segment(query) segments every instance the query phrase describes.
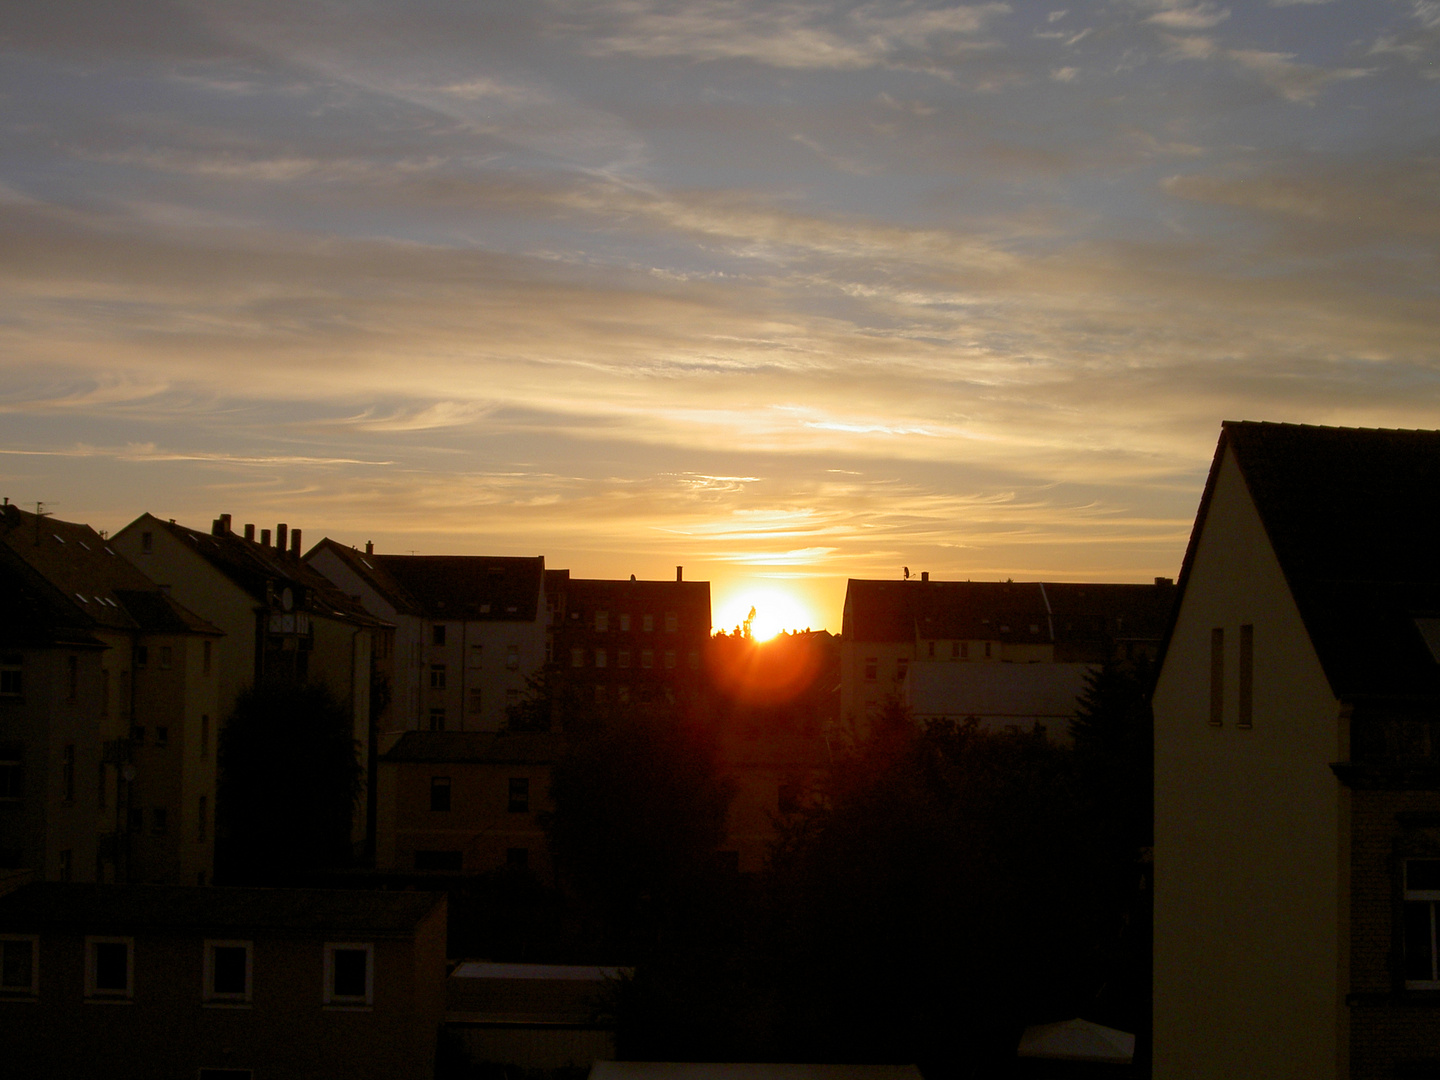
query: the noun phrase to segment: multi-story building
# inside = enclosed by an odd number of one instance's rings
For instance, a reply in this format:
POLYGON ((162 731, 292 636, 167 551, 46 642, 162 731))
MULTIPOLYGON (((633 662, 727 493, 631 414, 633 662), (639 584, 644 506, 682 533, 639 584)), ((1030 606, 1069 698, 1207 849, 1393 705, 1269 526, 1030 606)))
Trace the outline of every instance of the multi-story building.
POLYGON ((224 657, 218 668, 217 704, 222 724, 233 708, 238 695, 269 676, 323 681, 350 712, 352 730, 367 777, 367 814, 354 825, 357 846, 373 835, 373 802, 376 716, 372 716, 372 687, 388 680, 392 626, 372 615, 300 558, 300 531, 277 525, 274 545, 269 530, 246 525, 242 536, 232 531, 229 514, 216 519, 207 534, 144 513, 108 542, 174 598, 224 632, 224 657))
POLYGON ((438 1037, 445 1011, 446 897, 431 893, 29 883, 0 897, 0 1030, 4 1030, 7 1075, 24 1076, 184 1077, 223 1080, 257 1077, 372 1078, 434 1076, 438 1037))
POLYGON ((554 601, 551 653, 554 698, 562 717, 569 713, 603 715, 614 709, 633 716, 675 717, 696 715, 706 704, 703 657, 712 627, 709 582, 686 582, 679 567, 674 581, 584 579, 571 577, 568 571, 550 571, 548 585, 554 601))
POLYGON ((0 635, 7 641, 0 662, 0 789, 0 858, 11 865, 32 867, 51 880, 204 883, 213 875, 220 631, 181 605, 116 552, 116 548, 88 526, 26 513, 7 503, 0 521, 0 560, 11 591, 0 635))
POLYGON ((551 766, 561 752, 557 735, 545 733, 411 732, 404 733, 379 762, 380 829, 376 863, 379 870, 481 873, 509 866, 549 874, 551 866, 539 815, 553 809, 549 795, 551 766))
POLYGON ((544 663, 547 636, 544 557, 434 556, 377 554, 369 543, 364 553, 326 538, 306 555, 306 562, 372 613, 396 626, 393 696, 384 742, 387 746, 403 731, 500 731, 505 725, 508 709, 524 697, 544 663))
POLYGON ((872 718, 891 700, 909 705, 918 717, 976 717, 996 726, 1025 726, 1068 718, 1089 671, 1108 661, 1131 661, 1154 656, 1175 597, 1173 581, 1159 577, 1152 585, 1027 582, 940 582, 923 573, 918 581, 852 580, 848 583, 842 631, 841 710, 843 719, 854 724, 872 718))
POLYGON ((1154 1075, 1158 1078, 1306 1077, 1358 1079, 1437 1076, 1440 1042, 1440 937, 1440 563, 1434 549, 1440 530, 1440 432, 1343 429, 1229 422, 1223 426, 1180 576, 1180 597, 1154 691, 1155 759, 1154 1075))

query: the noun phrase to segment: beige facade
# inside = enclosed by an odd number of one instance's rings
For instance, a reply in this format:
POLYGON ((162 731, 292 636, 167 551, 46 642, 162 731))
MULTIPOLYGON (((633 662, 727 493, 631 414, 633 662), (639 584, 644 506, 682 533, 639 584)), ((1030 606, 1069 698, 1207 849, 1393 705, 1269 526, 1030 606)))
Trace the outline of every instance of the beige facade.
POLYGON ((1198 526, 1184 590, 1154 696, 1156 733, 1154 977, 1154 1074, 1156 1078, 1337 1077, 1347 1076, 1349 800, 1328 765, 1348 758, 1347 728, 1232 450, 1219 463, 1204 522, 1198 526), (1242 668, 1250 668, 1250 713, 1241 714, 1242 668), (1242 660, 1241 647, 1248 636, 1252 659, 1242 660))

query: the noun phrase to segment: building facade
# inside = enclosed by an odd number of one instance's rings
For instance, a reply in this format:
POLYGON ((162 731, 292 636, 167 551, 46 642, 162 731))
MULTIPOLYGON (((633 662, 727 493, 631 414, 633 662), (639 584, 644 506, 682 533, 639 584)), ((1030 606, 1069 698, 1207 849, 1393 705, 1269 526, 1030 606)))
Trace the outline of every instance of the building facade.
POLYGON ((1440 1074, 1440 992, 1434 909, 1440 890, 1440 721, 1440 568, 1432 553, 1439 520, 1440 433, 1227 423, 1223 428, 1181 573, 1179 605, 1166 642, 1155 692, 1154 1076, 1158 1077, 1420 1077, 1440 1074))

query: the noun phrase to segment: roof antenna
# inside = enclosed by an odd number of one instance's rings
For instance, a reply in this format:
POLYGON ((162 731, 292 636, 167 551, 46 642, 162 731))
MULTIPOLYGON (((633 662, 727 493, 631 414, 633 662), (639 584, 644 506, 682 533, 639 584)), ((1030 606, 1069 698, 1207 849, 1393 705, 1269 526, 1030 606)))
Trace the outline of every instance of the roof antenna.
POLYGON ((41 524, 43 516, 50 516, 53 512, 44 509, 45 505, 42 501, 37 501, 35 505, 36 507, 36 517, 35 546, 39 546, 41 539, 41 524))

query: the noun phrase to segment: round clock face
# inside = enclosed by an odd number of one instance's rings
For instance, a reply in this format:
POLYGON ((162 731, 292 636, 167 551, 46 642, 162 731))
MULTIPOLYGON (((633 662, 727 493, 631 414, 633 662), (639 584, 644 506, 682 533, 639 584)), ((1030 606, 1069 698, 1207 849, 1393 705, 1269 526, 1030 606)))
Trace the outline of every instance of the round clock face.
POLYGON ((281 604, 284 611, 288 612, 293 609, 294 601, 293 593, 291 588, 287 586, 282 590, 281 597, 281 604))

